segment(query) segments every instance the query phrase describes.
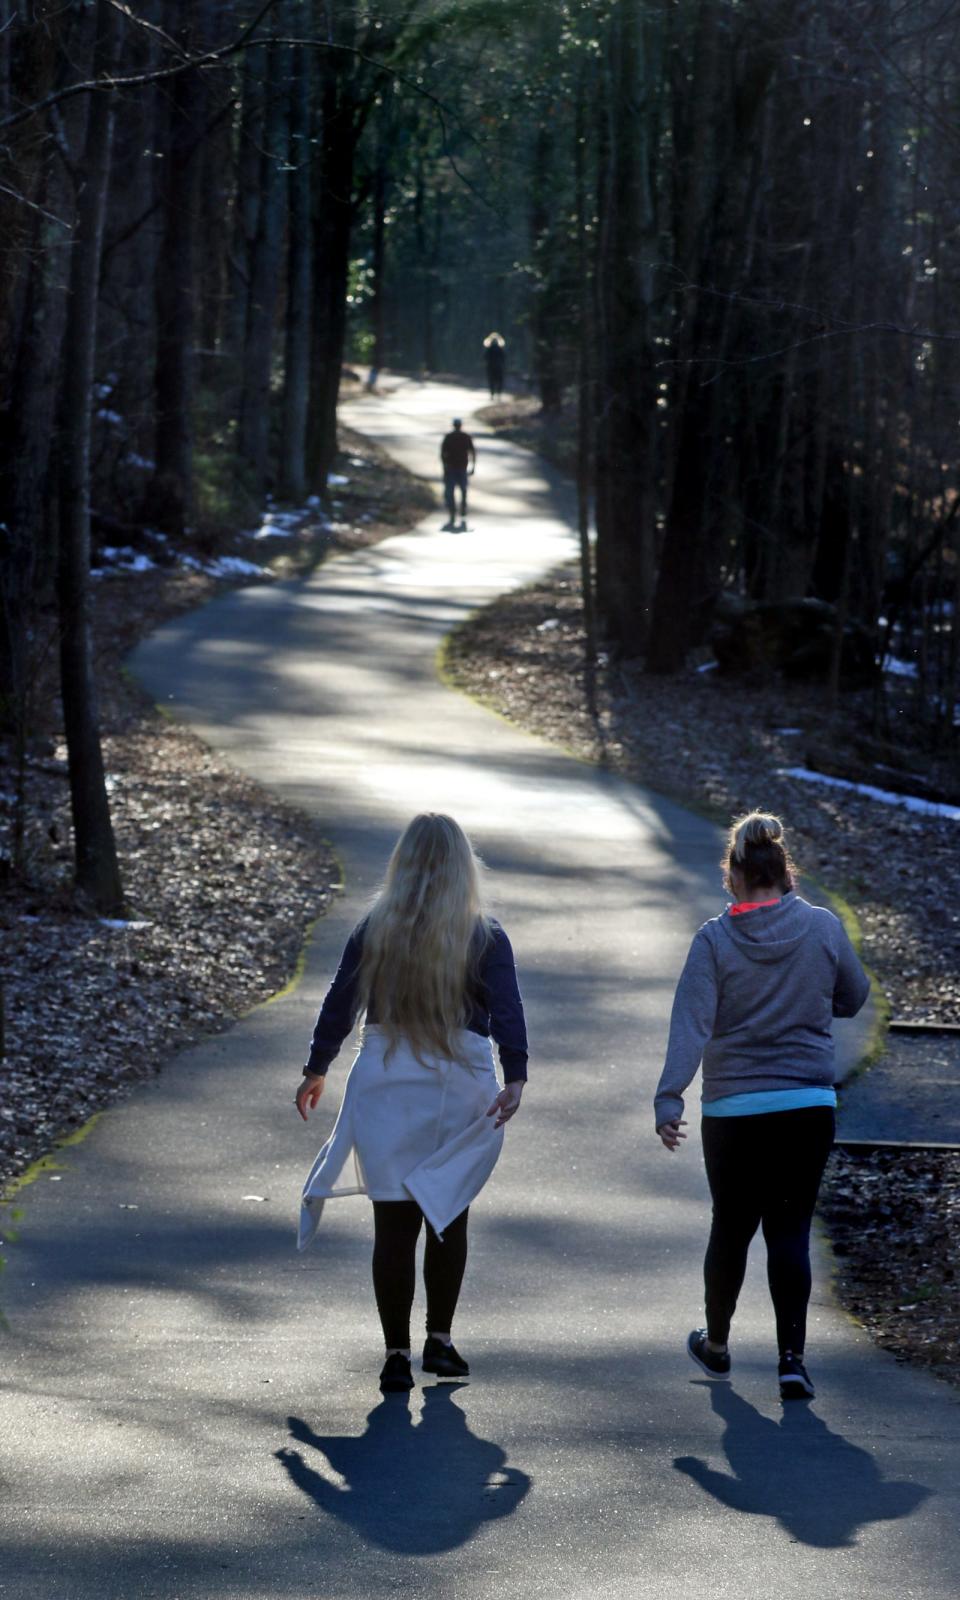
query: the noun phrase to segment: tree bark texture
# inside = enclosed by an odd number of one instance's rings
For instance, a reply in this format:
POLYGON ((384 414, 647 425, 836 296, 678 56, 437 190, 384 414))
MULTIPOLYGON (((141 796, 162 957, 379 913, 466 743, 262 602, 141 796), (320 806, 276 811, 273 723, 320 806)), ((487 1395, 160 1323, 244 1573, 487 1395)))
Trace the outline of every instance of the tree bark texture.
POLYGON ((309 140, 309 108, 310 72, 307 51, 294 47, 291 64, 292 78, 289 127, 288 234, 283 404, 279 468, 279 489, 282 497, 300 503, 306 495, 306 437, 311 329, 312 268, 311 235, 311 166, 309 140))
MULTIPOLYGON (((61 686, 73 819, 77 885, 102 915, 122 910, 122 888, 106 790, 91 651, 89 592, 90 446, 100 263, 114 116, 114 95, 106 93, 91 97, 85 145, 79 171, 79 187, 63 353, 62 408, 59 442, 60 461, 58 597, 59 601, 61 686)), ((94 69, 98 76, 111 73, 115 59, 119 15, 108 0, 97 0, 94 69)))
MULTIPOLYGON (((181 537, 191 523, 193 494, 193 416, 195 388, 196 270, 195 252, 201 167, 199 137, 207 93, 201 72, 188 70, 175 77, 160 98, 160 119, 166 154, 161 167, 159 194, 163 226, 155 283, 156 348, 155 386, 155 473, 150 496, 150 513, 158 528, 181 537)), ((190 0, 167 0, 164 16, 168 31, 186 45, 198 48, 202 39, 191 19, 195 16, 190 0)))

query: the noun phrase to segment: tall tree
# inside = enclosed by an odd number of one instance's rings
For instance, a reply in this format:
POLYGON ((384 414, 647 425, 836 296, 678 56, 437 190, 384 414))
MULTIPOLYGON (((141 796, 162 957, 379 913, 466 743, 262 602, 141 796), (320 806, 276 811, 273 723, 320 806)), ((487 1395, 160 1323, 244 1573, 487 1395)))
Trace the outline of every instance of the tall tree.
MULTIPOLYGON (((77 883, 101 913, 115 913, 122 908, 122 888, 106 789, 91 650, 89 579, 90 555, 90 447, 100 264, 114 119, 114 93, 102 89, 90 96, 86 137, 78 171, 78 193, 66 327, 64 336, 59 441, 59 560, 58 581, 61 687, 71 795, 77 883)), ((97 0, 93 77, 107 83, 115 70, 119 15, 111 0, 97 0)))
POLYGON ((306 429, 309 394, 309 363, 311 332, 312 259, 310 225, 311 200, 310 117, 310 59, 305 47, 292 47, 288 161, 288 236, 283 393, 279 475, 280 496, 300 503, 306 492, 306 429))
MULTIPOLYGON (((201 164, 200 151, 206 96, 204 77, 200 70, 185 70, 158 88, 158 136, 164 155, 160 172, 159 195, 163 229, 154 283, 156 324, 155 399, 155 475, 151 490, 150 515, 161 529, 182 536, 192 519, 196 324, 196 245, 201 164)), ((191 0, 164 0, 163 18, 165 30, 186 51, 200 51, 205 43, 206 6, 196 7, 191 0)))

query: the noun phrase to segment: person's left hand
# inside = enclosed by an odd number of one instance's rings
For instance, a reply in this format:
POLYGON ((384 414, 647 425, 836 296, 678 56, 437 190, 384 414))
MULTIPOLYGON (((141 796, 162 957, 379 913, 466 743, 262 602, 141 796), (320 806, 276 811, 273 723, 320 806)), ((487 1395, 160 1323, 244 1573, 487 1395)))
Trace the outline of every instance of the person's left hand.
POLYGON ((305 1074, 296 1092, 295 1103, 298 1111, 303 1120, 307 1121, 309 1111, 315 1109, 323 1092, 326 1077, 305 1074))
POLYGON ((522 1080, 505 1085, 500 1091, 486 1113, 487 1117, 497 1115, 493 1128, 498 1129, 513 1117, 519 1107, 524 1085, 522 1080))
POLYGON ((686 1139, 687 1135, 680 1130, 687 1125, 683 1119, 673 1119, 658 1126, 656 1132, 666 1149, 671 1152, 679 1148, 680 1142, 686 1139))

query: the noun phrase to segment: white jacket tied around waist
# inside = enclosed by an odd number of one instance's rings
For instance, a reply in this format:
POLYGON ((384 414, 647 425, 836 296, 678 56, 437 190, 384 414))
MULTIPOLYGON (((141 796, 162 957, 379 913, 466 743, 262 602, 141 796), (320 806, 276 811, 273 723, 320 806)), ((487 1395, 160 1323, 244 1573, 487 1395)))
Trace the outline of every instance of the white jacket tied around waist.
POLYGON ((331 1135, 319 1153, 302 1192, 298 1247, 302 1251, 315 1236, 326 1200, 347 1195, 366 1194, 372 1200, 415 1200, 438 1235, 478 1194, 492 1172, 502 1148, 503 1132, 486 1113, 499 1089, 489 1039, 464 1029, 456 1036, 466 1065, 445 1057, 426 1056, 422 1064, 402 1039, 385 1061, 388 1039, 377 1025, 368 1025, 346 1082, 342 1103, 331 1135))

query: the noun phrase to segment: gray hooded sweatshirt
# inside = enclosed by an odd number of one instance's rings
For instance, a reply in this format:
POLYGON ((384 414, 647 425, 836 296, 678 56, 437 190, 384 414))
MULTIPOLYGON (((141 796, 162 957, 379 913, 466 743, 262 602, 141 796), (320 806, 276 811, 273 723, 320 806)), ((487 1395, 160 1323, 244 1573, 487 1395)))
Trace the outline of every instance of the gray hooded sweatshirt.
POLYGON ((835 1079, 831 1018, 856 1015, 869 995, 869 982, 840 921, 831 911, 811 905, 791 891, 772 905, 731 916, 729 910, 705 923, 695 935, 674 998, 665 1064, 655 1096, 656 1126, 683 1116, 683 1094, 703 1060, 702 1098, 706 1102, 737 1093, 832 1085, 835 1079))

